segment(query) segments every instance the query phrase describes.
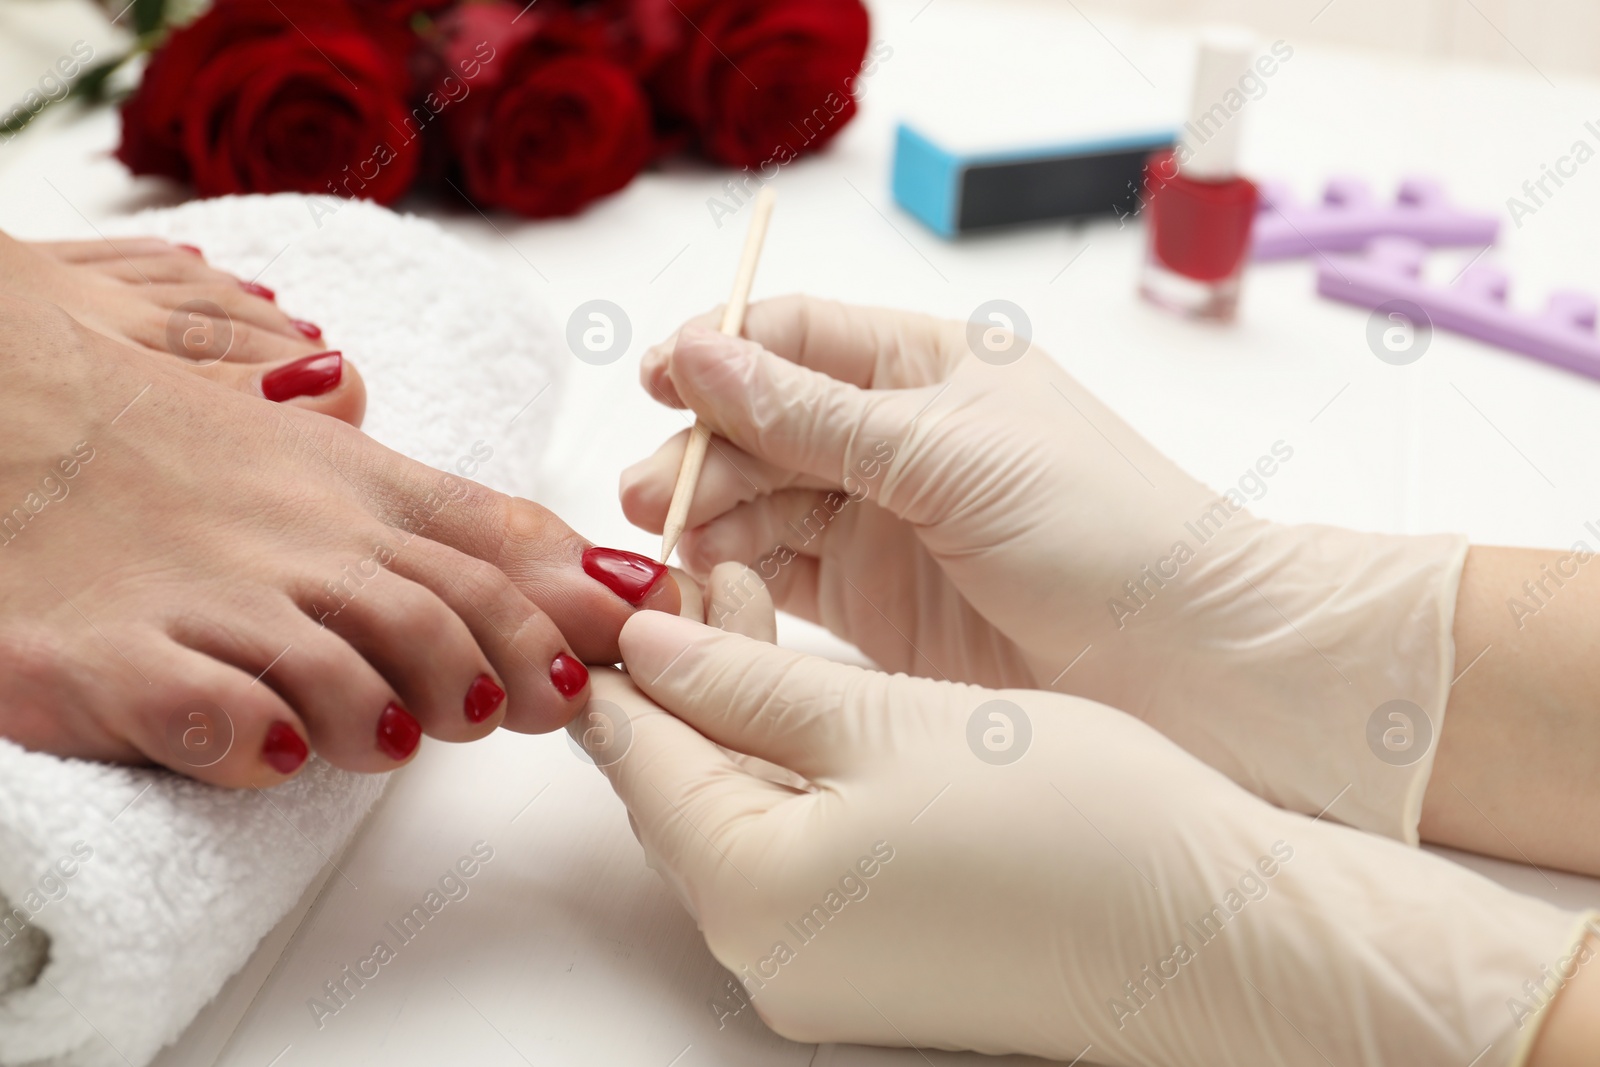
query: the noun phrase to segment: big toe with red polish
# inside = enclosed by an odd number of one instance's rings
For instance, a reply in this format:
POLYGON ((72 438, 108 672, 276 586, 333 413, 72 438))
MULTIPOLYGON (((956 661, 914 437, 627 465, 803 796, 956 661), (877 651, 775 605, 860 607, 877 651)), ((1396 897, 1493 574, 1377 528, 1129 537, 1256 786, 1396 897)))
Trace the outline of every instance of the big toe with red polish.
POLYGON ((594 547, 548 510, 524 499, 512 502, 506 537, 497 565, 553 620, 579 658, 588 663, 619 663, 618 638, 623 625, 638 611, 656 610, 677 614, 681 603, 678 589, 664 566, 636 553, 594 547))

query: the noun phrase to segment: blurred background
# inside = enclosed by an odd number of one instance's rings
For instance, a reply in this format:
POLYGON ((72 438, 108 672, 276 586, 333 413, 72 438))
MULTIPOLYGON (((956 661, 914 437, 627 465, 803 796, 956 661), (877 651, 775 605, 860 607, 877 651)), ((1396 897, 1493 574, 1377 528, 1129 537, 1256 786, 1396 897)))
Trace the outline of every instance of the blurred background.
MULTIPOLYGON (((1290 35, 1312 41, 1364 46, 1441 58, 1481 60, 1571 72, 1600 73, 1600 5, 1590 0, 1108 0, 1083 4, 1085 10, 1113 11, 1124 16, 1182 22, 1227 21, 1247 24, 1273 36, 1290 35)), ((1039 4, 1070 3, 1074 0, 1036 0, 1039 4)))
MULTIPOLYGON (((1222 21, 1244 23, 1272 36, 1292 36, 1295 40, 1351 45, 1432 57, 1483 61, 1548 71, 1600 75, 1600 4, 1590 0, 999 0, 996 6, 1073 8, 1147 21, 1188 24, 1222 21)), ((20 97, 38 77, 33 68, 56 57, 64 34, 69 40, 84 39, 98 50, 130 38, 107 27, 103 10, 92 0, 0 0, 0 100, 20 97)))

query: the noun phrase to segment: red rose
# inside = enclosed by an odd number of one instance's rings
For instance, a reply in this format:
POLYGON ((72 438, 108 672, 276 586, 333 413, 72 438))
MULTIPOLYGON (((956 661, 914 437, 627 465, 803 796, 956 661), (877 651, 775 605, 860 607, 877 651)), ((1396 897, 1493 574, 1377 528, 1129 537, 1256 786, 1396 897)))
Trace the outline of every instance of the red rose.
POLYGON ((457 0, 352 0, 356 5, 365 7, 408 27, 417 14, 433 17, 454 6, 457 0))
POLYGON ((546 9, 551 16, 550 33, 581 45, 585 51, 601 52, 643 78, 656 70, 675 48, 685 27, 671 0, 566 0, 565 4, 546 9))
POLYGON ((853 87, 869 43, 869 16, 859 0, 679 0, 685 25, 679 50, 653 81, 665 120, 686 125, 704 152, 715 160, 736 167, 756 167, 773 158, 784 162, 830 141, 856 113, 853 87))
POLYGON ((624 56, 609 51, 606 25, 555 5, 519 15, 512 4, 472 4, 446 16, 444 55, 448 68, 462 71, 469 92, 445 113, 445 124, 467 195, 480 207, 499 207, 533 217, 566 215, 628 184, 655 152, 649 105, 624 56), (475 74, 465 73, 468 54, 479 60, 475 74))
POLYGON ((158 174, 192 182, 202 197, 245 192, 332 192, 390 203, 406 191, 416 173, 419 145, 406 137, 410 36, 361 17, 341 0, 219 0, 203 17, 176 32, 151 59, 138 90, 122 107, 123 133, 117 156, 136 174, 158 174))

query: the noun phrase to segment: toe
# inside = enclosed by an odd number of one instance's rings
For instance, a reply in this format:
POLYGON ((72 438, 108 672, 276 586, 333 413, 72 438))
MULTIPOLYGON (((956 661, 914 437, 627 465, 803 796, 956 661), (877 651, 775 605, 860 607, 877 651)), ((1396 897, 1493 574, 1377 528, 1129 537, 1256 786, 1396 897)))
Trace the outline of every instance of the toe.
MULTIPOLYGON (((101 316, 120 333, 140 344, 194 362, 214 362, 224 357, 235 362, 272 362, 327 349, 319 330, 315 339, 285 318, 282 323, 264 323, 214 298, 220 290, 206 286, 158 286, 109 289, 123 299, 116 307, 127 307, 127 298, 137 297, 133 310, 101 316)), ((228 299, 237 304, 237 296, 228 299)))
POLYGON ((193 368, 202 375, 236 390, 276 402, 315 411, 359 427, 364 415, 367 400, 364 381, 351 363, 339 351, 322 351, 265 364, 239 364, 230 359, 210 365, 198 364, 193 368))
POLYGON ((315 323, 292 316, 278 306, 272 290, 211 267, 197 256, 171 246, 158 254, 116 257, 79 265, 96 275, 137 288, 138 293, 161 311, 161 317, 189 317, 197 310, 213 320, 227 320, 226 324, 210 323, 211 331, 232 335, 232 358, 259 361, 281 358, 283 349, 271 347, 268 340, 299 345, 322 342, 323 332, 315 323))
POLYGON ((637 553, 593 546, 544 508, 519 498, 508 507, 507 534, 497 563, 525 593, 547 613, 581 659, 590 663, 615 663, 621 658, 616 641, 624 623, 640 610, 658 610, 677 615, 681 603, 679 589, 662 564, 637 553))
POLYGON ((409 761, 419 748, 424 728, 384 674, 339 634, 305 619, 271 662, 263 667, 262 681, 276 689, 299 711, 317 755, 343 769, 363 773, 388 772, 409 761))
POLYGON ((207 284, 154 282, 145 291, 148 298, 165 308, 177 309, 187 305, 202 303, 215 307, 236 324, 246 324, 297 342, 307 341, 305 330, 296 326, 296 320, 277 305, 275 294, 263 287, 217 272, 215 280, 207 284))
POLYGON ((338 633, 319 625, 286 596, 252 606, 248 624, 206 613, 190 615, 173 628, 172 638, 193 653, 226 665, 252 683, 250 693, 267 692, 292 712, 300 731, 318 755, 342 769, 363 773, 386 772, 406 763, 416 752, 423 732, 417 718, 408 711, 402 696, 380 670, 338 633))
POLYGON ((240 363, 271 363, 329 350, 321 330, 312 324, 291 321, 291 329, 268 328, 213 305, 202 306, 200 313, 206 320, 203 324, 195 319, 196 311, 191 303, 171 311, 166 331, 169 346, 180 349, 176 354, 192 359, 197 358, 187 338, 178 334, 173 323, 180 327, 203 325, 208 331, 200 334, 201 340, 213 336, 212 351, 225 348, 227 360, 240 363))
POLYGON ((254 377, 255 387, 268 399, 312 410, 358 427, 362 424, 367 403, 364 380, 354 365, 337 350, 312 354, 263 370, 254 377))
POLYGON ((287 702, 269 686, 258 684, 252 674, 204 653, 174 644, 145 667, 151 683, 148 693, 140 693, 126 739, 148 758, 174 771, 216 785, 233 788, 268 787, 294 776, 304 765, 311 751, 304 723, 287 702))
POLYGON ((570 649, 556 625, 495 566, 416 536, 392 560, 389 568, 432 591, 464 621, 508 691, 505 726, 517 732, 542 733, 563 727, 583 708, 589 697, 588 671, 570 649))
POLYGON ((457 743, 482 738, 500 725, 505 713, 505 684, 460 616, 431 590, 384 568, 410 550, 396 539, 395 546, 375 546, 376 556, 341 568, 333 595, 326 592, 318 608, 323 625, 343 639, 382 676, 427 735, 457 743))

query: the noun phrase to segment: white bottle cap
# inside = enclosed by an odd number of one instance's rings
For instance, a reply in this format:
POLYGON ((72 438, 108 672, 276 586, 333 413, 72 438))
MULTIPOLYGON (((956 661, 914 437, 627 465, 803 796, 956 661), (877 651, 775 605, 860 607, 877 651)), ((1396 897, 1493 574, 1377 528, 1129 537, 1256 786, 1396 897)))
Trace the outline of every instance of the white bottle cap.
POLYGON ((1249 31, 1240 29, 1214 29, 1204 33, 1200 41, 1190 113, 1180 135, 1178 153, 1179 171, 1187 177, 1212 181, 1227 180, 1236 177, 1243 113, 1250 100, 1240 85, 1254 58, 1256 39, 1249 31))

